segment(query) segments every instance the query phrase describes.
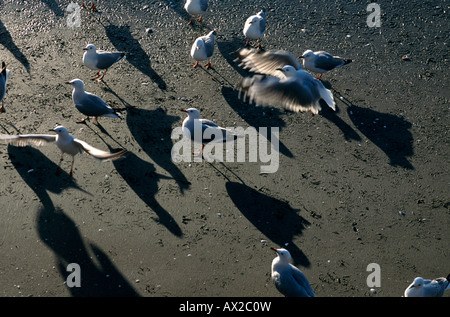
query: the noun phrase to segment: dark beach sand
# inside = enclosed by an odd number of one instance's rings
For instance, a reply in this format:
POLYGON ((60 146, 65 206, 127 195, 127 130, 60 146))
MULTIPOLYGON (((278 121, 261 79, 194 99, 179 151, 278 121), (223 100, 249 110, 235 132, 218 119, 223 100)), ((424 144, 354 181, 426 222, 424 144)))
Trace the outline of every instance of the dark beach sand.
POLYGON ((64 174, 54 175, 60 155, 55 146, 19 148, 0 144, 0 297, 132 296, 151 297, 282 297, 270 280, 270 267, 274 254, 269 247, 285 247, 292 252, 293 261, 307 276, 318 297, 400 297, 416 275, 433 279, 450 273, 449 196, 449 9, 447 1, 381 1, 381 28, 367 27, 367 1, 212 1, 202 24, 186 25, 189 18, 180 1, 99 1, 100 14, 81 10, 81 27, 68 28, 66 8, 70 1, 31 0, 24 2, 5 0, 0 5, 0 57, 12 71, 5 100, 5 113, 0 114, 0 133, 45 133, 57 123, 66 126, 75 136, 103 149, 125 148, 131 152, 125 159, 101 164, 85 155, 75 157, 74 178, 69 178, 70 157, 63 162, 64 174), (235 88, 243 76, 251 75, 234 64, 232 53, 246 43, 242 33, 244 20, 264 7, 267 11, 267 31, 262 43, 265 49, 283 49, 299 55, 306 49, 324 50, 355 60, 351 64, 324 75, 322 80, 334 93, 338 111, 324 110, 318 115, 288 112, 278 108, 256 107, 239 99, 235 88), (260 175, 261 162, 176 163, 171 160, 172 130, 181 126, 185 114, 179 110, 191 106, 201 109, 202 116, 227 127, 280 127, 280 159, 278 172, 260 175), (71 101, 71 87, 63 83, 74 78, 84 79, 87 91, 95 93, 115 107, 124 108, 123 119, 100 118, 98 127, 91 121, 84 125, 75 122, 82 117, 71 101), (110 69, 101 83, 89 80, 94 73, 82 65, 83 46, 93 42, 98 48, 128 51, 128 58, 110 69), (191 67, 190 49, 195 38, 214 29, 218 33, 211 70, 191 67), (381 284, 373 295, 366 282, 370 262, 379 264, 381 284), (81 265, 81 287, 69 288, 66 284, 68 263, 81 265), (401 58, 410 53, 409 61, 401 58))

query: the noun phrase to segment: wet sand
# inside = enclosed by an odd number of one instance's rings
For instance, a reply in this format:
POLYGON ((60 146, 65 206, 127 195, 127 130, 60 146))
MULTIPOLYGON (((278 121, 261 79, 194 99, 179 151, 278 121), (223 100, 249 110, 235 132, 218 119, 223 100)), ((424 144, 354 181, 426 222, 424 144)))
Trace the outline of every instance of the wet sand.
POLYGON ((67 27, 67 1, 29 0, 25 5, 8 0, 0 4, 0 56, 12 72, 4 102, 6 112, 0 115, 0 131, 4 134, 46 133, 58 123, 67 127, 73 135, 101 149, 126 148, 131 154, 119 161, 100 163, 83 154, 75 158, 74 177, 69 178, 70 158, 64 159, 62 175, 55 175, 60 154, 55 146, 19 148, 0 144, 0 204, 1 208, 0 237, 0 295, 4 297, 130 296, 153 297, 281 297, 270 280, 270 267, 274 254, 269 247, 285 247, 292 253, 293 263, 305 273, 318 297, 399 297, 416 276, 435 278, 449 274, 449 92, 448 5, 443 1, 381 1, 381 27, 367 27, 367 3, 339 1, 212 1, 202 24, 187 25, 189 17, 183 8, 184 1, 123 1, 119 6, 105 0, 97 2, 100 13, 81 10, 81 27, 67 27), (324 110, 317 116, 269 107, 256 107, 239 99, 235 88, 243 76, 252 75, 237 66, 231 53, 245 45, 242 31, 244 20, 264 7, 267 12, 267 32, 261 43, 265 49, 283 49, 299 55, 306 49, 323 50, 354 60, 350 64, 322 76, 323 83, 333 91, 338 111, 324 110), (280 163, 276 173, 260 174, 261 162, 173 162, 171 132, 182 124, 185 114, 179 110, 191 106, 200 109, 203 116, 225 127, 279 127, 280 163), (125 108, 124 119, 99 118, 100 125, 75 123, 82 117, 71 102, 72 87, 63 83, 74 78, 83 79, 87 91, 97 94, 114 107, 125 108), (109 69, 102 83, 89 80, 94 73, 82 65, 83 47, 90 42, 102 49, 128 51, 127 59, 109 69), (193 67, 189 52, 194 39, 214 29, 218 32, 211 70, 193 67), (379 264, 381 284, 373 294, 367 284, 368 264, 379 264), (78 263, 81 270, 81 287, 67 287, 69 263, 78 263))

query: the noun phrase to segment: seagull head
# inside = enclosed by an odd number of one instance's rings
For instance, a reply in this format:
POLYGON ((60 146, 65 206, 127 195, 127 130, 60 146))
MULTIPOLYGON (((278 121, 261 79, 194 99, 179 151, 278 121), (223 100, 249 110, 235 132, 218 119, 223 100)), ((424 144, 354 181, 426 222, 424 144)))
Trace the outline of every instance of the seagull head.
POLYGON ((205 43, 204 44, 204 40, 202 39, 197 39, 195 43, 195 46, 197 51, 203 48, 205 43))
POLYGON ((200 113, 198 109, 194 108, 190 108, 186 109, 182 109, 182 111, 187 113, 190 118, 195 119, 200 119, 200 113))
POLYGON ((295 76, 295 75, 297 71, 292 65, 285 65, 285 66, 281 68, 277 68, 277 70, 281 71, 286 77, 290 77, 295 76))
POLYGON ((261 19, 261 17, 255 16, 252 18, 253 19, 249 21, 249 24, 254 24, 260 21, 261 19))
POLYGON ((421 277, 416 277, 413 282, 410 286, 410 288, 418 288, 422 287, 424 283, 424 279, 421 277))
POLYGON ((298 58, 303 59, 308 59, 312 57, 313 55, 314 57, 314 54, 312 50, 307 50, 298 58))
POLYGON ((66 82, 66 84, 70 84, 76 89, 78 88, 84 90, 84 82, 82 80, 78 79, 74 79, 68 82, 66 82))
POLYGON ((65 127, 61 125, 57 125, 55 128, 50 130, 51 131, 52 131, 58 134, 59 135, 64 135, 69 134, 69 133, 66 127, 65 127))
POLYGON ((84 50, 88 53, 94 53, 96 52, 96 48, 94 44, 89 44, 84 48, 82 49, 84 50))
POLYGON ((291 259, 291 255, 290 255, 289 251, 283 248, 275 249, 277 248, 271 248, 272 250, 276 252, 279 258, 281 263, 287 264, 289 263, 291 259))

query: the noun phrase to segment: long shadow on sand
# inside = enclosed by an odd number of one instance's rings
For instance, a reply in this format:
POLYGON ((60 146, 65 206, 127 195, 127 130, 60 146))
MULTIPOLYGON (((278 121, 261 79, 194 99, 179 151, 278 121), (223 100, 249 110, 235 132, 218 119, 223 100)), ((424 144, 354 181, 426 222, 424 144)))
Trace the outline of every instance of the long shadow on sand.
POLYGON ((409 131, 412 127, 411 123, 396 115, 382 113, 369 109, 352 105, 347 108, 348 114, 353 123, 359 130, 363 134, 386 154, 390 160, 391 166, 399 166, 408 169, 414 169, 413 165, 409 162, 407 158, 413 155, 413 137, 411 132, 409 131))
POLYGON ((30 65, 28 60, 26 57, 15 44, 9 32, 1 21, 0 22, 0 44, 7 48, 11 53, 24 67, 27 71, 29 74, 30 72, 30 65))
POLYGON ((39 151, 31 147, 19 148, 8 145, 8 152, 12 163, 25 182, 35 193, 42 204, 36 216, 37 229, 40 239, 56 254, 57 267, 64 282, 70 274, 67 270, 67 264, 76 263, 80 266, 81 274, 81 287, 74 287, 68 288, 72 296, 87 297, 139 296, 107 256, 100 248, 93 244, 87 246, 80 233, 75 222, 60 209, 55 207, 47 191, 60 194, 66 189, 75 188, 83 191, 67 173, 63 172, 56 177, 55 173, 57 166, 39 151), (96 257, 96 263, 92 261, 91 251, 96 257))
POLYGON ((61 9, 61 5, 59 4, 54 0, 40 0, 43 2, 54 12, 55 16, 60 17, 64 17, 65 13, 63 9, 61 9))
POLYGON ((152 69, 150 58, 141 46, 138 40, 134 38, 130 31, 129 26, 116 26, 112 24, 104 26, 108 38, 118 51, 123 51, 128 52, 126 59, 138 70, 152 79, 162 91, 167 89, 167 85, 163 79, 152 69))
MULTIPOLYGON (((234 89, 229 87, 223 86, 222 91, 224 98, 232 109, 237 113, 246 121, 248 125, 257 129, 261 127, 277 127, 281 130, 285 125, 285 121, 281 119, 282 112, 279 109, 275 108, 255 107, 245 103, 239 99, 238 92, 234 89)), ((291 158, 294 156, 290 150, 279 140, 279 152, 287 157, 291 158)), ((272 142, 271 137, 271 133, 268 133, 267 138, 269 142, 272 142)))
POLYGON ((294 236, 301 235, 306 225, 310 225, 308 221, 298 215, 298 211, 293 209, 289 204, 285 202, 267 195, 244 184, 230 181, 226 183, 226 188, 229 196, 235 205, 248 220, 269 239, 280 246, 284 247, 289 250, 296 265, 301 265, 308 268, 311 264, 306 256, 292 241, 294 236), (288 246, 284 245, 289 242, 288 246))
POLYGON ((129 129, 135 139, 143 151, 159 166, 170 174, 170 178, 156 173, 156 169, 152 163, 143 160, 136 155, 131 153, 127 154, 126 160, 121 160, 113 161, 113 163, 119 173, 138 196, 155 212, 158 218, 154 220, 165 226, 172 233, 176 236, 181 237, 182 233, 181 229, 173 218, 157 201, 155 196, 158 191, 158 182, 162 179, 171 179, 175 180, 179 188, 180 193, 183 194, 185 190, 189 188, 190 183, 183 174, 173 162, 171 156, 172 143, 170 138, 172 131, 172 123, 180 120, 179 117, 171 116, 167 115, 163 109, 149 110, 134 108, 129 108, 126 118, 129 129))

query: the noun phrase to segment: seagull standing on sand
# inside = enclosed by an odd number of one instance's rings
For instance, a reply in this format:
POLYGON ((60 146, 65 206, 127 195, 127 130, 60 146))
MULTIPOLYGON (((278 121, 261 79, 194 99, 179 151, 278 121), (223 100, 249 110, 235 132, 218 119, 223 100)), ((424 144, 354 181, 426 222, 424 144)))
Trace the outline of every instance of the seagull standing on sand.
POLYGON ((108 70, 112 65, 121 60, 126 58, 126 52, 110 52, 102 50, 97 50, 94 44, 89 44, 82 50, 85 50, 82 60, 84 65, 89 68, 98 72, 90 79, 94 80, 97 79, 98 81, 102 80, 108 70), (99 75, 101 70, 103 70, 103 75, 99 75))
POLYGON ((232 141, 236 140, 238 136, 234 134, 230 131, 226 129, 219 126, 213 122, 209 120, 200 118, 200 113, 198 109, 194 108, 190 108, 186 109, 181 110, 189 115, 184 120, 182 126, 183 133, 193 141, 197 143, 201 143, 202 145, 200 152, 194 154, 197 156, 201 154, 203 150, 205 145, 209 143, 215 143, 232 141), (197 134, 201 133, 201 135, 197 134))
POLYGON ((31 145, 40 146, 55 142, 61 152, 61 155, 57 171, 57 175, 61 173, 60 165, 62 164, 64 154, 68 154, 72 156, 72 161, 69 176, 73 177, 73 168, 75 155, 85 152, 94 158, 102 162, 117 159, 125 155, 128 152, 124 149, 114 153, 104 151, 96 148, 81 140, 77 139, 69 133, 67 129, 63 126, 56 126, 54 129, 50 130, 56 133, 56 135, 37 134, 15 135, 0 135, 0 140, 16 146, 24 146, 31 145))
POLYGON ((242 48, 233 53, 237 58, 233 61, 239 62, 239 66, 252 72, 274 76, 279 76, 279 69, 287 65, 292 65, 296 70, 303 69, 297 57, 287 51, 279 50, 267 50, 242 48))
POLYGON ((273 258, 271 269, 271 277, 274 284, 280 293, 287 297, 315 297, 315 294, 309 282, 304 273, 290 263, 291 257, 290 252, 283 248, 278 249, 274 248, 270 248, 277 253, 277 257, 273 258))
POLYGON ((208 69, 212 67, 210 60, 213 56, 214 50, 216 31, 214 30, 204 36, 198 37, 192 45, 190 54, 192 58, 196 61, 193 65, 193 67, 197 67, 199 65, 199 61, 203 61, 208 60, 208 61, 204 66, 208 69))
POLYGON ((304 68, 316 73, 320 74, 318 78, 320 81, 322 74, 347 64, 351 63, 353 61, 350 59, 345 59, 338 56, 334 56, 328 52, 322 51, 313 52, 312 50, 306 50, 299 58, 303 59, 303 64, 304 68))
POLYGON ((450 273, 446 278, 442 277, 431 280, 420 277, 416 277, 412 283, 408 287, 405 291, 404 294, 405 297, 442 297, 446 290, 450 289, 450 273))
POLYGON ((6 66, 5 62, 2 62, 2 66, 0 70, 0 100, 1 104, 0 108, 0 112, 5 112, 4 105, 4 99, 6 92, 6 83, 10 76, 11 71, 7 69, 6 70, 6 66))
POLYGON ((98 117, 103 117, 122 118, 122 115, 115 109, 110 106, 99 97, 91 93, 85 91, 85 86, 83 81, 79 79, 73 79, 65 84, 71 84, 74 88, 72 94, 72 98, 76 108, 83 114, 87 116, 77 122, 82 124, 92 116, 94 117, 94 123, 98 124, 98 117))
POLYGON ((191 15, 191 18, 188 24, 192 24, 193 23, 193 19, 195 15, 200 15, 197 19, 198 22, 202 22, 202 15, 206 12, 208 5, 208 0, 186 0, 185 6, 184 7, 187 12, 191 15))
POLYGON ((243 33, 247 40, 245 45, 247 46, 250 44, 250 40, 258 40, 258 48, 261 48, 261 42, 260 44, 261 38, 265 32, 266 22, 266 18, 265 9, 263 9, 255 15, 248 17, 246 21, 244 26, 243 33))
POLYGON ((244 92, 244 99, 248 96, 250 102, 254 101, 256 104, 264 106, 275 106, 282 107, 295 112, 304 111, 310 111, 316 115, 321 109, 320 100, 323 99, 329 107, 335 110, 335 103, 333 95, 331 91, 325 88, 321 81, 315 78, 309 73, 301 69, 297 71, 292 65, 287 65, 278 70, 279 74, 278 77, 273 76, 255 75, 251 77, 244 78, 241 82, 239 87, 240 93, 244 92))

